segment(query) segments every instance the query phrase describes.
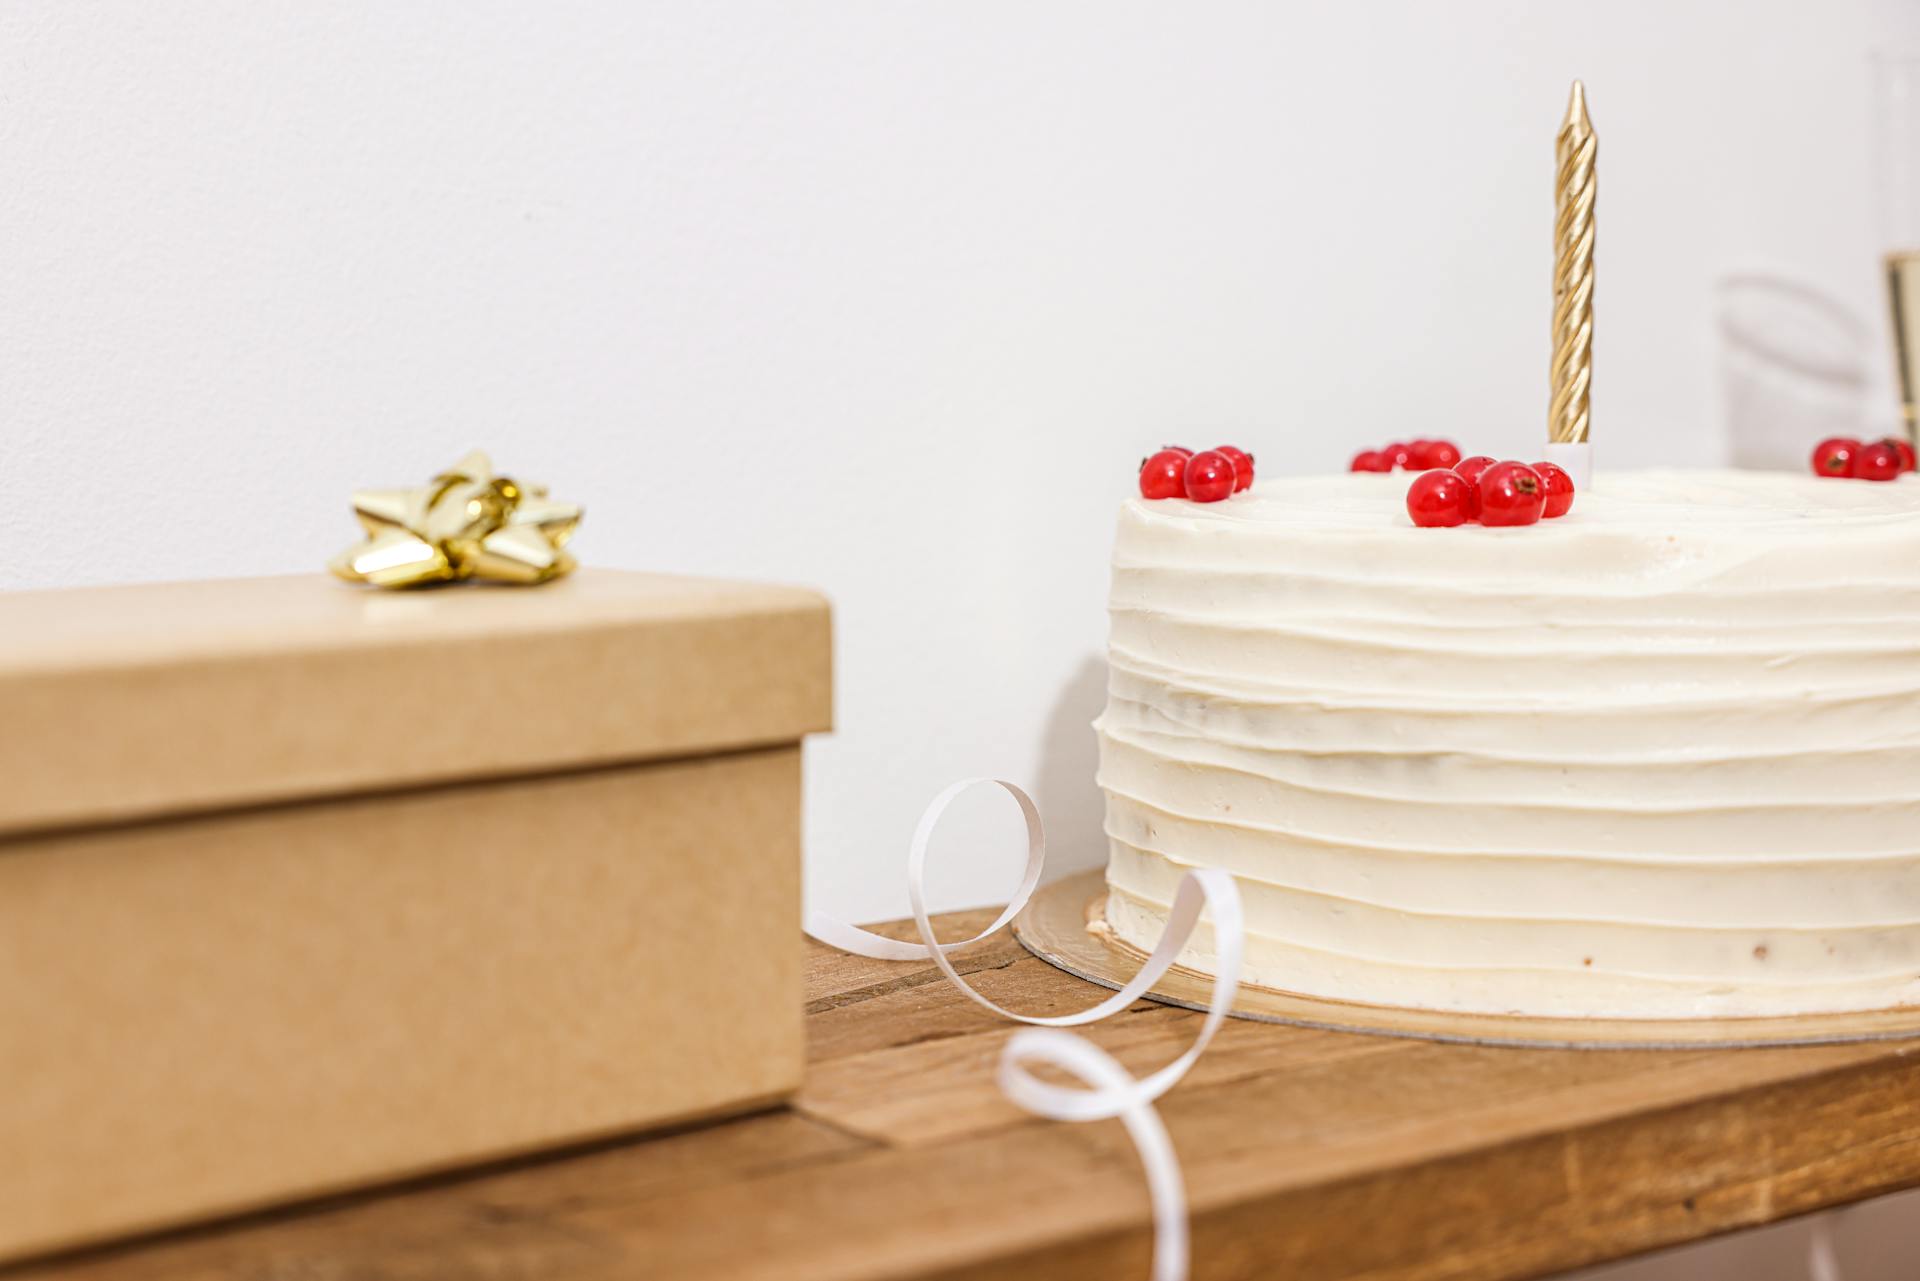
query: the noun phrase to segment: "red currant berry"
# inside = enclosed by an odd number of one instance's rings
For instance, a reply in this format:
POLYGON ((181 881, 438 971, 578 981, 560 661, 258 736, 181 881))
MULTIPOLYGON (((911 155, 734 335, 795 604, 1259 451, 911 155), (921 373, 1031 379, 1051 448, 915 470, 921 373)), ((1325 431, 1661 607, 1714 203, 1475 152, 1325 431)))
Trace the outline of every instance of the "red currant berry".
POLYGON ((1478 485, 1484 471, 1499 461, 1489 456, 1479 455, 1458 461, 1450 469, 1466 480, 1474 496, 1476 519, 1478 515, 1478 485))
POLYGON ((1834 437, 1822 441, 1814 449, 1811 461, 1814 474, 1825 477, 1847 477, 1852 475, 1855 454, 1862 448, 1860 441, 1852 438, 1834 437))
POLYGON ((1916 453, 1914 445, 1904 438, 1896 437, 1888 437, 1879 442, 1894 448, 1899 455, 1902 473, 1916 471, 1916 453))
POLYGON ((1144 498, 1152 500, 1186 497, 1184 476, 1187 458, 1175 449, 1165 448, 1143 461, 1139 477, 1140 492, 1144 498))
POLYGON ((1862 447, 1854 456, 1852 476, 1859 479, 1874 481, 1890 481, 1896 479, 1902 472, 1900 454, 1891 444, 1877 443, 1862 447))
MULTIPOLYGON (((1480 498, 1477 480, 1470 480, 1462 476, 1462 481, 1466 488, 1469 519, 1476 521, 1480 518, 1480 498)), ((1456 467, 1448 470, 1455 475, 1461 475, 1456 467)))
POLYGON ((1471 484, 1477 485, 1483 472, 1499 460, 1485 455, 1477 455, 1459 461, 1452 465, 1452 470, 1459 474, 1471 484))
POLYGON ((1442 469, 1427 470, 1417 477, 1409 488, 1406 499, 1407 510, 1414 524, 1421 527, 1450 527, 1464 524, 1473 518, 1473 495, 1467 482, 1454 471, 1442 469))
POLYGON ((1384 451, 1368 450, 1355 455, 1350 464, 1350 472, 1388 472, 1392 470, 1392 461, 1384 451))
POLYGON ((1233 493, 1238 481, 1233 462, 1228 456, 1216 450, 1207 450, 1196 454, 1186 462, 1185 479, 1186 496, 1193 501, 1207 503, 1221 501, 1233 493))
POLYGON ((1428 441, 1424 457, 1427 466, 1434 468, 1452 468, 1462 460, 1459 448, 1450 441, 1442 440, 1428 441))
POLYGON ((1254 480, 1254 463, 1253 456, 1233 446, 1227 445, 1215 446, 1215 452, 1225 455, 1234 465, 1236 476, 1235 492, 1240 492, 1251 487, 1254 480))
POLYGON ((1397 442, 1385 446, 1382 451, 1388 458, 1392 467, 1396 469, 1411 469, 1413 465, 1412 447, 1409 443, 1397 442))
POLYGON ((1530 525, 1541 519, 1546 497, 1544 482, 1539 473, 1522 463, 1508 461, 1495 464, 1481 472, 1478 482, 1481 522, 1489 526, 1507 526, 1530 525))
POLYGON ((1405 465, 1408 470, 1420 471, 1430 469, 1432 465, 1428 460, 1428 453, 1434 442, 1426 439, 1414 439, 1407 444, 1407 457, 1405 465))
POLYGON ((1548 462, 1538 462, 1530 465, 1542 478, 1545 497, 1543 512, 1545 518, 1555 518, 1565 515, 1572 506, 1575 495, 1575 487, 1571 476, 1558 465, 1548 462))

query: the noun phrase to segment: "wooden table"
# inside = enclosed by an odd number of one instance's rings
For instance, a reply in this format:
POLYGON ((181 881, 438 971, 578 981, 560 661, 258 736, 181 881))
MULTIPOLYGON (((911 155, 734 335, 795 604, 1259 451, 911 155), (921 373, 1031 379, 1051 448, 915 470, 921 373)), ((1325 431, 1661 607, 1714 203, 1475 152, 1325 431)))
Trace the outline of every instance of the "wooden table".
MULTIPOLYGON (((1184 1161, 1193 1207, 1195 1277, 1294 1281, 1530 1278, 1920 1184, 1920 1042, 1723 1051, 1573 1051, 1468 1047, 1233 1021, 1160 1108, 1184 1161)), ((279 1281, 423 1281, 428 1278, 673 1279, 1143 1278, 1148 1256, 1147 1198, 1130 1144, 1117 1122, 1071 1125, 1030 1120, 999 1098, 991 1072, 1009 1029, 964 1000, 928 965, 863 961, 811 944, 809 1084, 790 1109, 270 1215, 30 1266, 16 1276, 161 1281, 222 1277, 279 1281)), ((1077 1009, 1101 994, 1000 939, 968 954, 964 966, 995 997, 1035 1012, 1077 1009)), ((1159 1065, 1191 1041, 1199 1015, 1144 1002, 1090 1034, 1136 1070, 1159 1065)), ((984 912, 946 917, 943 937, 980 928, 984 912)))

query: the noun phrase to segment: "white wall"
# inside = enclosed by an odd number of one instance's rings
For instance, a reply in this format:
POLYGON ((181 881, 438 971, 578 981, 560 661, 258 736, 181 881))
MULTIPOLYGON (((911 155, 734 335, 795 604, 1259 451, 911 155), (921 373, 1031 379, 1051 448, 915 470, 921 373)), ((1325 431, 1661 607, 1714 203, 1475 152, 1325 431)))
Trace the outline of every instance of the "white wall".
MULTIPOLYGON (((839 732, 810 752, 810 891, 856 919, 900 912, 902 847, 925 798, 955 775, 986 772, 1034 783, 1071 856, 1098 859, 1092 749, 1110 521, 1141 454, 1166 438, 1238 440, 1276 471, 1335 468, 1361 444, 1434 433, 1499 452, 1531 449, 1543 420, 1551 141, 1571 76, 1584 76, 1603 143, 1596 430, 1609 463, 1718 458, 1711 282, 1733 267, 1774 266, 1814 280, 1869 317, 1877 306, 1867 167, 1866 2, 1562 4, 761 3, 108 3, 12 0, 0 26, 0 588, 311 570, 348 539, 351 488, 423 478, 473 444, 590 507, 577 548, 589 563, 804 581, 830 591, 839 608, 839 732)), ((1019 853, 952 841, 944 904, 1001 898, 1019 853)), ((1012 837, 989 803, 986 835, 1012 837)))

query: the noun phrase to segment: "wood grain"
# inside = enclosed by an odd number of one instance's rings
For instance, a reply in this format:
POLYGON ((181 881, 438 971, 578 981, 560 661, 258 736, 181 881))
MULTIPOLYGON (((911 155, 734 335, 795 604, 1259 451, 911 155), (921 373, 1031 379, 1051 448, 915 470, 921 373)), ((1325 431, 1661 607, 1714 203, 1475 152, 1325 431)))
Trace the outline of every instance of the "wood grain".
MULTIPOLYGON (((1184 1160, 1193 1204, 1195 1277, 1207 1281, 1283 1277, 1298 1281, 1496 1281, 1532 1277, 1765 1222, 1920 1183, 1920 1047, 1896 1042, 1765 1050, 1573 1051, 1446 1045, 1234 1021, 1160 1109, 1184 1160)), ((1076 1126, 1035 1122, 999 1100, 990 1072, 1009 1028, 990 1019, 922 965, 862 961, 810 944, 809 1078, 792 1109, 30 1266, 17 1276, 91 1281, 322 1278, 386 1281, 473 1278, 891 1281, 1026 1276, 1107 1281, 1146 1274, 1147 1201, 1131 1146, 1115 1122, 1076 1126)), ((1092 1003, 1104 994, 997 939, 965 957, 983 990, 1024 1010, 1059 1012, 1092 1003)), ((1199 1015, 1144 1003, 1089 1032, 1136 1071, 1164 1063, 1191 1040, 1199 1015)), ((945 917, 942 935, 980 928, 990 913, 945 917)))

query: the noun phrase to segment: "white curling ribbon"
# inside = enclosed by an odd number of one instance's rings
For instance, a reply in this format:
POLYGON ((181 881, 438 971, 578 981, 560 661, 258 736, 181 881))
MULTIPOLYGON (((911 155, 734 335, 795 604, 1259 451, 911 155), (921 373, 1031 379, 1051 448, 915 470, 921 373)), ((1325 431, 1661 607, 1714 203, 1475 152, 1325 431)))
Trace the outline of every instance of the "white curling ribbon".
POLYGON ((1835 1246, 1835 1231, 1840 1211, 1829 1211, 1813 1217, 1810 1230, 1808 1268, 1810 1281, 1843 1281, 1835 1246))
POLYGON ((1093 1120, 1116 1114, 1127 1130, 1141 1159, 1148 1184, 1155 1226, 1151 1277, 1156 1281, 1186 1281, 1189 1265, 1189 1235, 1183 1174, 1167 1129, 1137 1080, 1110 1054, 1080 1035, 1052 1028, 1028 1028, 1014 1034, 1003 1051, 997 1078, 1004 1095, 1030 1113, 1057 1120, 1093 1120), (1028 1063, 1046 1062, 1086 1082, 1088 1090, 1052 1085, 1028 1074, 1028 1063), (1088 1111, 1089 1102, 1103 1108, 1119 1101, 1119 1112, 1088 1111))
POLYGON ((1038 809, 1024 790, 1004 780, 971 777, 948 786, 929 805, 918 824, 909 854, 908 891, 920 944, 890 939, 811 911, 804 926, 809 935, 840 950, 880 960, 933 961, 956 987, 975 1002, 1003 1017, 1034 1026, 1011 1037, 1002 1054, 997 1080, 1005 1096, 1031 1114, 1066 1122, 1120 1118, 1140 1154, 1150 1193, 1155 1225, 1152 1281, 1184 1281, 1188 1271, 1188 1231, 1183 1178, 1170 1139, 1151 1103, 1178 1082, 1200 1057, 1231 1010, 1237 992, 1244 938, 1240 898, 1232 876, 1221 869, 1194 869, 1182 876, 1163 934, 1142 969, 1119 992, 1074 1015, 1026 1016, 997 1005, 966 982, 949 961, 948 953, 980 943, 1010 923, 1025 906, 1039 883, 1045 862, 1045 836, 1038 809), (1028 832, 1028 859, 1019 889, 1000 916, 979 935, 956 943, 938 943, 925 903, 924 867, 931 834, 949 805, 962 793, 978 785, 1000 786, 1019 804, 1028 832), (1199 1034, 1186 1052, 1147 1077, 1137 1079, 1101 1048, 1079 1036, 1054 1029, 1093 1023, 1127 1009, 1170 969, 1199 923, 1203 907, 1211 910, 1217 959, 1211 999, 1199 1034), (1049 1084, 1031 1075, 1029 1064, 1048 1063, 1085 1082, 1085 1089, 1049 1084))

